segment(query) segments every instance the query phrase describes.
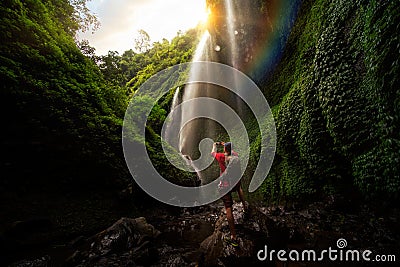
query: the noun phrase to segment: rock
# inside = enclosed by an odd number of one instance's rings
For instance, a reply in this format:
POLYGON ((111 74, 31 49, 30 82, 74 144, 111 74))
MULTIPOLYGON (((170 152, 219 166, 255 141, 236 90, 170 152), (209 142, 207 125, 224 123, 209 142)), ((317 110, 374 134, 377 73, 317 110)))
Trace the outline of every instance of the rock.
POLYGON ((125 253, 111 254, 100 258, 95 262, 85 262, 82 264, 78 265, 78 267, 87 266, 102 266, 113 267, 113 266, 117 267, 121 266, 128 267, 134 267, 139 266, 136 264, 136 260, 130 252, 123 252, 125 253))
POLYGON ((31 260, 24 260, 11 264, 10 267, 45 267, 50 266, 50 256, 46 255, 37 259, 31 260))
POLYGON ((109 228, 97 234, 93 239, 94 241, 91 245, 90 254, 93 254, 99 256, 105 255, 111 252, 126 250, 135 247, 133 246, 139 247, 143 242, 145 238, 149 238, 156 237, 159 233, 154 227, 150 225, 146 222, 145 218, 132 219, 126 218, 122 218, 109 228))
POLYGON ((217 231, 214 233, 201 243, 200 250, 204 253, 202 253, 200 262, 206 266, 215 266, 220 264, 218 263, 223 261, 224 265, 230 266, 234 263, 238 266, 242 266, 245 262, 253 256, 253 258, 255 254, 251 253, 254 251, 254 242, 245 237, 238 237, 239 247, 235 248, 231 246, 226 244, 223 240, 225 236, 228 236, 228 233, 224 233, 220 231, 217 231))
POLYGON ((235 220, 235 226, 237 230, 237 239, 239 246, 235 247, 225 242, 224 238, 230 236, 229 228, 223 208, 221 211, 219 217, 215 225, 215 229, 212 235, 205 239, 200 246, 201 258, 199 261, 199 266, 253 266, 262 265, 256 256, 258 251, 268 244, 276 248, 280 246, 279 243, 287 241, 289 237, 289 230, 284 227, 280 227, 259 209, 251 206, 249 207, 248 214, 245 219, 241 204, 233 204, 233 213, 235 220))
POLYGON ((191 248, 175 246, 174 247, 164 244, 157 249, 158 251, 159 260, 156 264, 152 264, 153 267, 176 266, 195 266, 196 262, 198 258, 198 253, 195 251, 191 251, 191 248))
POLYGON ((173 256, 172 256, 168 259, 167 266, 171 267, 175 267, 186 266, 187 264, 184 259, 183 259, 181 255, 175 255, 173 256))
POLYGON ((92 265, 110 266, 117 265, 132 266, 136 263, 146 265, 155 260, 156 250, 152 241, 161 233, 151 225, 147 223, 145 218, 141 217, 136 219, 126 218, 122 218, 105 230, 88 239, 86 246, 81 251, 77 250, 67 261, 68 265, 74 266, 78 265, 83 266, 94 266, 92 265))

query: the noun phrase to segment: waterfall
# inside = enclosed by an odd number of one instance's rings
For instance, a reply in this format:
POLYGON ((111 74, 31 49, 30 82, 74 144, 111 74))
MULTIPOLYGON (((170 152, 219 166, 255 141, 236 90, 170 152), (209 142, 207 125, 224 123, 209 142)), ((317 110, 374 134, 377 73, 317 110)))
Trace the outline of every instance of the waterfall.
MULTIPOLYGON (((167 141, 172 148, 177 148, 179 145, 179 143, 175 141, 178 139, 173 138, 174 133, 173 129, 176 127, 180 127, 181 120, 181 116, 175 116, 170 122, 166 124, 166 128, 164 132, 162 133, 163 139, 167 141)), ((175 108, 181 102, 180 98, 180 94, 181 92, 180 87, 177 87, 175 91, 171 106, 171 110, 175 108)))
MULTIPOLYGON (((198 44, 194 55, 192 60, 193 62, 200 61, 207 61, 209 58, 209 51, 208 46, 210 38, 210 34, 209 33, 207 29, 200 40, 199 44, 198 44)), ((195 76, 195 72, 193 69, 192 72, 195 76)))
POLYGON ((229 62, 234 68, 238 68, 238 54, 236 36, 237 36, 239 32, 236 28, 236 17, 234 13, 235 12, 233 6, 232 0, 225 0, 226 12, 227 14, 226 19, 227 31, 229 39, 230 49, 230 62, 229 62))
POLYGON ((292 17, 285 18, 279 11, 294 14, 289 5, 289 12, 285 7, 290 4, 288 0, 283 3, 271 1, 254 2, 242 1, 210 1, 211 17, 194 53, 192 63, 178 64, 159 72, 147 80, 135 94, 125 114, 123 132, 124 155, 131 173, 142 188, 154 197, 169 204, 183 206, 196 206, 210 203, 220 198, 222 193, 218 191, 219 164, 210 155, 213 142, 220 141, 229 141, 233 143, 233 149, 239 154, 242 164, 242 171, 248 170, 243 183, 250 193, 258 189, 266 179, 274 158, 276 149, 276 129, 273 116, 265 95, 267 88, 262 91, 256 84, 254 68, 260 68, 260 79, 268 79, 269 69, 276 67, 282 47, 287 36, 280 33, 289 33, 287 21, 292 17), (197 188, 198 182, 186 181, 186 175, 175 184, 161 176, 157 169, 160 165, 154 165, 147 150, 146 134, 151 133, 146 126, 146 120, 158 101, 164 106, 166 102, 172 104, 171 110, 166 118, 161 131, 161 144, 166 159, 176 168, 197 173, 202 185, 197 188), (275 20, 278 27, 272 27, 269 32, 264 29, 275 20), (184 187, 179 184, 192 184, 194 187, 184 187))
MULTIPOLYGON (((198 113, 200 109, 204 109, 204 106, 194 104, 189 107, 182 108, 181 113, 173 117, 169 127, 179 128, 178 144, 172 142, 173 136, 168 135, 168 127, 165 135, 165 140, 178 151, 184 159, 197 173, 203 185, 215 179, 215 165, 213 170, 209 168, 205 170, 199 170, 199 166, 204 165, 205 161, 210 162, 211 143, 209 141, 211 139, 215 141, 227 141, 225 140, 218 140, 225 132, 221 125, 214 121, 205 119, 196 119, 189 122, 184 125, 180 125, 181 121, 185 121, 198 113), (206 139, 209 142, 202 142, 206 139)), ((235 8, 231 0, 225 0, 226 16, 225 18, 227 35, 227 40, 224 48, 215 42, 206 29, 200 40, 193 56, 192 62, 205 61, 210 61, 219 62, 219 54, 221 50, 228 51, 227 56, 227 63, 235 68, 239 68, 239 55, 237 41, 239 29, 236 29, 236 21, 235 8)), ((211 84, 204 84, 188 83, 183 87, 176 90, 171 109, 172 110, 185 101, 192 100, 201 97, 206 97, 221 100, 239 113, 241 113, 243 103, 238 102, 238 97, 225 89, 211 84)), ((203 69, 199 70, 194 67, 189 71, 189 81, 195 80, 200 71, 208 71, 203 69)), ((208 110, 215 113, 219 112, 218 107, 210 106, 206 106, 208 110)), ((208 75, 216 75, 212 73, 208 75)))

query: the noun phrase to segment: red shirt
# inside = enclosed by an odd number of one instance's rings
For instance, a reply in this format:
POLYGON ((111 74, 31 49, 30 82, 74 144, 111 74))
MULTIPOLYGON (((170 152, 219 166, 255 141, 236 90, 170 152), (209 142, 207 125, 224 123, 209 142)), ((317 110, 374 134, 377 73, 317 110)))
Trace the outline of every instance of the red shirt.
MULTIPOLYGON (((225 155, 224 153, 220 153, 212 152, 211 155, 218 161, 220 169, 220 175, 224 172, 226 168, 225 163, 225 155)), ((233 150, 232 155, 237 156, 238 156, 238 153, 234 151, 233 150)))

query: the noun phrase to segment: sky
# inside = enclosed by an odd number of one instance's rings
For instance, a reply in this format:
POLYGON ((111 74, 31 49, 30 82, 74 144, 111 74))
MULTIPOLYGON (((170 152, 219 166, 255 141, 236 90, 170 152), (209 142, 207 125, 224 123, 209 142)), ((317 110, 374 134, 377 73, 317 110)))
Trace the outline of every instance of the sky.
POLYGON ((92 0, 86 4, 94 15, 96 15, 101 24, 100 28, 93 34, 89 31, 78 35, 79 40, 85 39, 89 40, 90 45, 96 48, 96 55, 106 55, 110 49, 112 51, 117 51, 121 54, 125 51, 134 48, 134 39, 138 36, 138 32, 141 28, 148 33, 152 42, 160 41, 164 38, 170 40, 177 35, 178 30, 185 31, 194 27, 201 21, 205 19, 206 13, 205 0, 92 0))

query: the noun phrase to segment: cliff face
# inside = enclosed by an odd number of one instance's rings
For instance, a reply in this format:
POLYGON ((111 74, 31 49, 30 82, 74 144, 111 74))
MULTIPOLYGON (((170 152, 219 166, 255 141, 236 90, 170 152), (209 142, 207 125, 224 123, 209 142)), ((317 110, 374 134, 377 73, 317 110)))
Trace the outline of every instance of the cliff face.
MULTIPOLYGON (((277 156, 268 178, 263 186, 263 193, 272 200, 310 195, 326 195, 339 193, 361 195, 368 198, 397 198, 400 190, 399 92, 399 1, 344 1, 306 0, 301 2, 298 12, 295 5, 289 6, 283 1, 258 1, 247 3, 231 1, 246 11, 238 20, 244 31, 243 39, 238 48, 241 61, 239 67, 258 82, 273 109, 277 126, 278 139, 277 156), (256 52, 259 47, 266 49, 275 49, 273 59, 265 57, 263 63, 257 63, 261 56, 256 52), (289 29, 291 34, 286 38, 285 33, 289 29), (292 11, 281 12, 282 7, 292 11), (251 23, 243 20, 251 17, 251 23), (279 56, 281 50, 284 56, 279 56), (277 46, 270 45, 277 42, 277 46)), ((211 1, 207 1, 216 17, 210 21, 210 30, 215 39, 224 42, 224 30, 226 26, 221 18, 225 16, 226 1, 211 1)), ((257 144, 253 144, 252 151, 257 151, 257 144)))

